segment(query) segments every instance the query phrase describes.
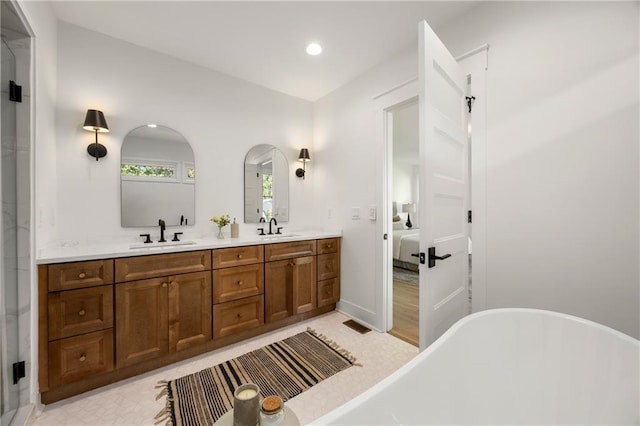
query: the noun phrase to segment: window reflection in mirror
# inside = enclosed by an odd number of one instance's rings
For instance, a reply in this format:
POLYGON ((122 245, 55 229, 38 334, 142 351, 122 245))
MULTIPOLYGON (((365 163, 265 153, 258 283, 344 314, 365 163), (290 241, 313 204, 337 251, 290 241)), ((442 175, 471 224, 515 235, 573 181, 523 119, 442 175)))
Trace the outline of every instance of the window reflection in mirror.
POLYGON ((245 158, 245 184, 244 191, 245 213, 245 223, 258 223, 262 217, 267 222, 273 217, 279 222, 287 222, 289 218, 289 196, 288 173, 288 164, 284 154, 272 145, 262 144, 253 147, 247 154, 245 158))
POLYGON ((195 224, 195 163, 193 151, 188 142, 181 134, 172 129, 162 126, 141 126, 128 133, 123 142, 121 150, 121 223, 123 227, 137 227, 158 226, 158 220, 163 218, 168 226, 191 225, 195 224))

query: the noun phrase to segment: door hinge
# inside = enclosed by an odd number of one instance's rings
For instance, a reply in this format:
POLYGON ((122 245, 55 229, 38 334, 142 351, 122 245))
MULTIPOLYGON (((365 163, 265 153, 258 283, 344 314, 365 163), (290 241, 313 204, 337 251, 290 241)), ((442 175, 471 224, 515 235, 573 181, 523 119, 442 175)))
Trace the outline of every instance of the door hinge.
POLYGON ((10 80, 9 85, 9 100, 14 102, 18 102, 21 103, 22 101, 22 86, 18 85, 12 80, 10 80))
POLYGON ((468 210, 468 223, 472 223, 472 210, 468 210))
POLYGON ((19 362, 13 363, 13 383, 14 385, 18 383, 19 379, 24 378, 26 374, 25 371, 25 361, 21 361, 19 362))
POLYGON ((469 113, 473 112, 472 111, 472 105, 474 100, 475 102, 475 96, 468 96, 466 97, 465 98, 467 102, 468 110, 469 113))

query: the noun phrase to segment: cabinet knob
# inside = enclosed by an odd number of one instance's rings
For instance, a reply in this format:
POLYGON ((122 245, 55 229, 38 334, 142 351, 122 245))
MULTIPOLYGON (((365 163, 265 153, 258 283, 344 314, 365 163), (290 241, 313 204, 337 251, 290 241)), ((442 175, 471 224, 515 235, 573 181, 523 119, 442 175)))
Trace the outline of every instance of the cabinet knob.
POLYGON ((79 316, 84 316, 86 313, 87 312, 83 309, 81 309, 78 313, 79 316))
POLYGON ((239 286, 243 284, 243 282, 244 281, 240 280, 238 281, 237 282, 238 287, 239 286))
POLYGON ((80 272, 78 276, 80 279, 84 279, 86 277, 86 273, 82 272, 81 273, 80 272))
POLYGON ((167 287, 167 283, 165 282, 164 281, 161 285, 162 288, 166 288, 167 287))
POLYGON ((241 253, 237 255, 238 260, 239 259, 242 259, 243 255, 241 253))
POLYGON ((86 359, 86 355, 84 354, 82 354, 79 359, 80 362, 84 362, 86 359))
POLYGON ((238 320, 239 319, 241 318, 241 314, 239 312, 237 315, 238 320))
POLYGON ((326 248, 330 249, 334 246, 332 244, 327 244, 326 248))

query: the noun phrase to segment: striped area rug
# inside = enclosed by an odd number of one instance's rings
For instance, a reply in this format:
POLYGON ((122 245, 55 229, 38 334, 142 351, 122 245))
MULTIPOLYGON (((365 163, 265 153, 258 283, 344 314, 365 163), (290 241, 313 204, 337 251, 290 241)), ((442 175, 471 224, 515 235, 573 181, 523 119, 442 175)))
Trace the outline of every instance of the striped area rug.
POLYGON ((327 378, 354 365, 359 365, 351 354, 323 335, 317 333, 310 328, 306 331, 266 346, 199 372, 173 380, 159 382, 157 388, 161 390, 157 398, 166 397, 166 406, 156 417, 156 424, 164 422, 168 425, 179 426, 198 426, 211 425, 233 407, 233 391, 242 384, 251 382, 259 386, 262 396, 278 395, 285 401, 301 393, 327 378))

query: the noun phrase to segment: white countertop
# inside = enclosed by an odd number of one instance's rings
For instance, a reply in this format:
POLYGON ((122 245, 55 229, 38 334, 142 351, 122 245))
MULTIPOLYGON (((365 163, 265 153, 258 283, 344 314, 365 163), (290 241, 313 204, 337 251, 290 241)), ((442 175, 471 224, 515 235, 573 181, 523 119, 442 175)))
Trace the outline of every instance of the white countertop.
POLYGON ((170 241, 163 243, 154 242, 149 244, 143 244, 141 239, 137 242, 128 241, 124 242, 82 243, 75 242, 73 243, 55 244, 37 251, 36 263, 45 264, 111 258, 137 256, 166 253, 170 253, 241 246, 328 238, 341 237, 342 231, 293 231, 280 235, 267 235, 263 236, 253 235, 236 238, 230 238, 218 239, 214 234, 196 239, 186 237, 178 243, 170 241))

